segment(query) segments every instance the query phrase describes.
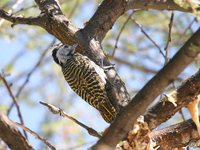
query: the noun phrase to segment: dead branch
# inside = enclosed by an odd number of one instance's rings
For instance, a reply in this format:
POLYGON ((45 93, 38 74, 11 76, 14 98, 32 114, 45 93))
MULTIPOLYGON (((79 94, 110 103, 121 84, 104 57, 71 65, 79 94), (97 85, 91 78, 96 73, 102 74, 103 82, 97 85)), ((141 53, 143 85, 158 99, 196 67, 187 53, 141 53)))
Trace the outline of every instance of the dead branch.
POLYGON ((101 136, 97 131, 92 128, 87 126, 76 119, 70 116, 60 108, 57 108, 56 106, 43 102, 41 102, 39 103, 49 108, 50 111, 54 114, 58 114, 63 117, 69 119, 80 126, 86 130, 87 130, 88 133, 93 136, 100 138, 101 136))

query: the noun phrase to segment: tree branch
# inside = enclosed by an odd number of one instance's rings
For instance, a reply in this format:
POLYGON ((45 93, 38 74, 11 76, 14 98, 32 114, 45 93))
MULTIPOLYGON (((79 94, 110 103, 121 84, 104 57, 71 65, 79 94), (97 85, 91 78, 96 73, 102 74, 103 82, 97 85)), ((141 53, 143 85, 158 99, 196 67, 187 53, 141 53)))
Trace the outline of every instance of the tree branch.
MULTIPOLYGON (((83 35, 83 30, 80 30, 76 27, 65 17, 60 9, 59 4, 54 0, 45 1, 41 0, 35 0, 41 10, 41 14, 37 18, 42 18, 42 22, 39 22, 38 25, 45 29, 51 34, 58 38, 62 43, 70 44, 78 43, 79 45, 77 51, 88 57, 99 65, 101 65, 102 59, 104 65, 111 65, 111 64, 107 59, 104 54, 101 48, 100 42, 95 40, 91 37, 89 35, 90 32, 85 32, 83 35)), ((117 110, 118 110, 123 106, 127 105, 129 101, 130 100, 129 95, 123 82, 120 78, 115 69, 111 68, 110 70, 106 72, 108 79, 107 86, 106 84, 108 96, 117 110)), ((26 19, 30 20, 27 18, 21 18, 19 17, 16 21, 16 17, 12 17, 12 15, 8 15, 4 16, 7 13, 2 13, 5 18, 12 22, 16 23, 26 23, 30 24, 33 22, 29 23, 26 19)))
MULTIPOLYGON (((114 0, 110 1, 104 0, 97 10, 94 15, 87 24, 84 29, 80 30, 76 27, 65 17, 60 9, 59 4, 54 0, 45 1, 41 0, 35 0, 39 7, 41 11, 41 17, 43 22, 35 23, 45 29, 64 43, 69 44, 79 43, 78 52, 79 52, 87 56, 95 62, 100 65, 101 60, 103 60, 105 65, 110 65, 110 62, 106 58, 101 48, 101 42, 104 37, 113 25, 116 20, 127 10, 128 5, 126 0, 114 0)), ((108 86, 109 99, 113 100, 113 102, 116 108, 127 105, 129 101, 129 96, 123 82, 118 75, 115 69, 111 69, 107 72, 107 76, 110 83, 108 86)), ((20 18, 20 21, 16 21, 9 18, 10 21, 19 23, 21 21, 22 23, 35 24, 26 20, 27 21, 22 20, 25 18, 20 18)))
POLYGON ((107 32, 111 29, 116 20, 126 11, 125 9, 127 6, 127 1, 125 0, 104 0, 98 8, 94 15, 93 16, 87 23, 84 29, 83 28, 83 33, 87 33, 89 38, 90 37, 94 38, 98 41, 101 42, 105 36, 107 32))
MULTIPOLYGON (((5 80, 5 76, 3 72, 2 75, 0 72, 0 80, 2 80, 11 98, 13 102, 16 107, 18 116, 21 123, 22 124, 24 125, 24 121, 22 115, 19 104, 18 105, 18 101, 11 90, 11 89, 6 79, 5 80)), ((27 135, 27 134, 25 130, 23 130, 25 137, 28 138, 27 135)))
POLYGON ((45 146, 47 146, 52 150, 56 150, 56 148, 50 143, 45 139, 43 138, 35 132, 31 130, 25 126, 16 122, 14 122, 10 120, 13 124, 19 127, 28 132, 36 138, 40 140, 45 144, 47 145, 45 146))
POLYGON ((126 150, 133 149, 148 150, 152 149, 157 150, 155 149, 167 150, 175 148, 178 148, 186 146, 191 146, 195 147, 200 146, 199 141, 200 137, 198 132, 194 123, 191 119, 165 128, 150 132, 150 131, 146 122, 144 122, 144 118, 142 116, 137 119, 137 123, 136 123, 131 131, 129 131, 126 139, 118 144, 116 148, 126 150))
POLYGON ((167 100, 167 97, 165 97, 158 103, 149 110, 145 116, 145 120, 148 124, 150 129, 153 129, 170 118, 183 107, 187 106, 192 100, 200 94, 200 69, 195 75, 190 78, 185 82, 176 90, 171 93, 171 97, 172 96, 177 98, 173 100, 177 101, 175 103, 178 105, 176 106, 175 106, 170 102, 167 100))
POLYGON ((127 11, 131 9, 141 9, 148 10, 146 9, 165 10, 176 10, 186 12, 192 12, 192 9, 185 9, 176 4, 174 1, 170 0, 158 0, 154 1, 144 0, 143 1, 133 0, 125 1, 127 0, 104 0, 98 8, 94 15, 93 16, 87 23, 84 29, 84 33, 88 33, 89 37, 92 37, 101 42, 104 38, 106 34, 112 27, 116 20, 127 11))
POLYGON ((172 0, 155 0, 150 2, 147 0, 140 1, 136 0, 129 0, 128 4, 127 5, 126 10, 135 9, 140 9, 147 10, 151 9, 160 10, 172 10, 186 12, 192 12, 192 9, 190 8, 186 9, 182 7, 181 7, 172 0))
POLYGON ((13 16, 12 14, 8 14, 8 13, 1 9, 0 10, 0 18, 6 19, 7 20, 13 23, 12 26, 12 27, 17 24, 23 24, 32 25, 36 25, 41 26, 42 24, 42 20, 41 16, 35 17, 30 17, 26 18, 21 16, 13 16))
POLYGON ((12 123, 4 114, 0 113, 0 137, 9 147, 10 148, 13 150, 31 150, 33 149, 29 144, 27 140, 22 135, 13 125, 12 123))
POLYGON ((168 63, 144 86, 141 90, 132 100, 129 105, 124 108, 119 114, 114 122, 110 127, 106 133, 98 142, 93 148, 94 149, 98 149, 98 146, 104 145, 108 145, 112 147, 115 147, 118 142, 123 139, 124 139, 128 131, 131 130, 132 126, 135 122, 139 115, 144 114, 149 104, 163 91, 165 87, 171 83, 183 70, 186 66, 190 64, 200 51, 200 27, 197 32, 194 34, 168 63))
POLYGON ((199 142, 197 141, 200 139, 195 125, 193 121, 191 119, 186 121, 185 121, 159 130, 151 132, 150 135, 151 139, 156 142, 156 145, 161 146, 158 148, 166 150, 174 148, 187 146, 190 145, 194 147, 200 146, 199 142))
POLYGON ((60 108, 57 108, 56 106, 43 102, 40 101, 40 105, 41 104, 49 108, 50 111, 54 114, 56 114, 68 119, 69 119, 73 122, 77 124, 86 130, 87 130, 88 133, 92 136, 94 136, 100 138, 101 136, 97 131, 90 127, 89 127, 76 119, 70 116, 60 108))
MULTIPOLYGON (((99 65, 101 65, 102 60, 103 60, 103 64, 104 66, 111 65, 111 64, 105 56, 102 49, 99 41, 94 40, 94 37, 90 37, 90 31, 85 31, 84 29, 80 30, 73 25, 63 14, 60 9, 58 9, 59 5, 55 2, 51 2, 55 0, 52 0, 46 1, 36 0, 37 3, 42 10, 43 14, 43 23, 42 27, 48 31, 50 33, 59 39, 62 43, 71 44, 78 43, 79 45, 77 51, 84 55, 88 56, 89 58, 99 65)), ((120 78, 115 69, 111 68, 110 70, 106 72, 106 73, 108 80, 106 87, 107 87, 107 91, 109 99, 110 99, 117 110, 118 110, 123 106, 127 105, 129 101, 130 100, 129 95, 123 82, 120 78)))
MULTIPOLYGON (((79 43, 78 52, 79 52, 87 56, 98 64, 103 60, 105 65, 109 65, 110 63, 106 58, 101 48, 101 41, 105 36, 107 32, 111 29, 114 23, 123 13, 129 9, 128 4, 132 5, 131 4, 131 0, 127 5, 127 0, 111 0, 113 1, 104 0, 84 29, 80 30, 76 27, 64 16, 55 0, 50 0, 46 1, 42 0, 35 0, 39 7, 42 12, 40 16, 43 20, 42 19, 42 24, 38 24, 56 37, 64 43, 69 44, 79 43)), ((198 31, 186 44, 177 54, 156 76, 140 91, 129 105, 120 114, 117 118, 114 124, 112 124, 108 131, 103 138, 99 141, 97 146, 100 144, 107 144, 113 147, 118 143, 118 141, 124 138, 126 133, 131 129, 132 125, 135 121, 139 115, 143 114, 147 107, 155 98, 171 81, 175 79, 178 74, 192 61, 199 51, 199 46, 200 44, 198 40, 200 37, 200 31, 198 31)), ((129 98, 127 91, 123 83, 115 70, 112 69, 107 72, 107 76, 109 81, 113 86, 108 91, 110 99, 114 99, 117 103, 123 106, 124 100, 126 105, 129 98)), ((140 3, 144 4, 144 0, 140 3)), ((12 19, 8 21, 12 21, 12 19)))

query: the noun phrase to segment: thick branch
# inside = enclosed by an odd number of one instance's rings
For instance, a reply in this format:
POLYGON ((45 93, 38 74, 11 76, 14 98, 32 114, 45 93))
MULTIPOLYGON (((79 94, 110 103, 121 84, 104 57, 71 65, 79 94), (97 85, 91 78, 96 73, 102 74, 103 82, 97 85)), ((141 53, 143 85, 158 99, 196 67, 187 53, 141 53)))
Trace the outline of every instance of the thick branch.
POLYGON ((110 127, 106 133, 98 142, 93 148, 94 149, 98 149, 98 146, 103 145, 108 145, 114 148, 116 144, 125 137, 128 131, 132 128, 133 124, 139 116, 139 115, 144 114, 149 104, 151 104, 154 99, 163 91, 165 87, 171 83, 183 70, 186 66, 190 64, 200 51, 200 27, 197 32, 192 36, 178 52, 169 62, 169 63, 160 70, 142 89, 133 99, 128 106, 124 108, 118 116, 115 121, 110 127))
POLYGON ((12 123, 5 115, 1 114, 0 115, 0 137, 9 147, 10 148, 13 150, 31 150, 33 149, 29 144, 28 142, 22 135, 13 125, 12 123))
POLYGON ((198 140, 199 140, 199 136, 194 123, 191 119, 184 122, 173 125, 166 128, 155 131, 154 130, 151 134, 150 132, 150 136, 156 143, 156 145, 161 146, 158 148, 161 148, 163 150, 167 150, 178 147, 182 147, 190 145, 195 147, 200 146, 198 140))
MULTIPOLYGON (((64 43, 69 44, 79 43, 78 51, 83 54, 87 55, 87 56, 98 64, 100 64, 100 60, 104 60, 106 66, 110 64, 103 53, 101 47, 101 41, 105 35, 119 16, 123 14, 128 7, 125 0, 115 0, 109 1, 105 0, 94 15, 95 19, 91 19, 86 26, 85 29, 80 30, 71 24, 71 23, 63 14, 60 10, 59 5, 53 0, 43 1, 45 0, 35 0, 42 12, 41 16, 43 16, 43 22, 40 26, 47 30, 48 32, 52 34, 64 43), (102 20, 95 27, 96 29, 88 30, 89 28, 94 26, 93 23, 98 20, 102 20), (99 18, 98 12, 102 12, 102 18, 99 18), (109 20, 108 24, 104 25, 103 24, 108 22, 105 22, 109 20), (104 14, 109 16, 106 17, 105 18, 104 14), (112 9, 113 6, 116 9, 112 9), (120 10, 116 10, 117 7, 120 10), (108 10, 111 13, 107 13, 108 10)), ((196 39, 200 39, 199 30, 193 37, 167 65, 158 73, 156 77, 147 84, 144 88, 123 111, 116 120, 116 122, 110 127, 108 131, 99 143, 107 144, 113 147, 118 143, 118 141, 124 138, 126 133, 131 129, 132 125, 136 119, 140 114, 143 114, 147 107, 155 98, 171 81, 175 79, 178 74, 192 61, 199 51, 200 42, 196 39)), ((119 99, 122 101, 128 99, 128 95, 126 91, 126 88, 114 69, 112 69, 107 72, 108 79, 114 86, 110 93, 114 99, 119 99)))
POLYGON ((153 129, 170 118, 178 111, 183 107, 187 106, 192 100, 200 94, 200 69, 195 75, 190 78, 180 86, 177 90, 172 92, 171 95, 172 96, 174 97, 175 103, 178 105, 176 106, 175 106, 170 102, 167 100, 167 97, 165 97, 157 104, 152 108, 148 112, 145 116, 145 120, 148 124, 150 129, 153 129))
POLYGON ((107 32, 111 29, 113 25, 119 17, 127 11, 131 9, 143 9, 148 10, 146 9, 165 10, 174 10, 186 12, 192 12, 192 9, 185 9, 176 4, 173 0, 155 0, 150 2, 149 0, 141 0, 143 1, 135 0, 129 0, 131 1, 123 0, 113 0, 107 1, 109 0, 104 0, 98 8, 94 15, 93 16, 87 23, 84 29, 86 31, 85 32, 89 33, 90 37, 94 37, 97 40, 101 42, 104 38, 107 32))
POLYGON ((1 8, 0 11, 0 18, 2 18, 7 20, 13 23, 13 24, 12 26, 16 24, 23 24, 32 25, 36 25, 41 26, 42 22, 42 18, 40 17, 29 17, 27 18, 19 16, 14 16, 10 14, 9 14, 3 10, 1 8))
POLYGON ((150 132, 150 131, 146 122, 144 122, 143 117, 141 117, 137 119, 137 123, 135 124, 133 128, 128 134, 126 140, 125 140, 116 146, 118 147, 122 147, 118 149, 128 150, 131 149, 144 150, 157 149, 159 146, 159 150, 171 150, 174 148, 178 148, 186 146, 196 146, 194 147, 200 146, 199 139, 200 139, 196 126, 191 119, 165 128, 150 132))
POLYGON ((87 23, 84 29, 83 33, 88 33, 89 37, 92 37, 101 42, 105 36, 107 32, 111 29, 116 20, 123 14, 124 14, 126 6, 127 6, 127 1, 125 0, 115 0, 107 1, 109 0, 104 0, 97 10, 93 16, 87 23))
MULTIPOLYGON (((78 43, 79 45, 77 51, 87 56, 92 60, 98 64, 101 65, 102 59, 105 66, 107 65, 111 65, 111 64, 107 59, 104 54, 99 41, 94 40, 94 39, 95 38, 90 36, 90 31, 85 32, 85 30, 84 29, 80 30, 73 25, 63 14, 58 8, 59 6, 57 3, 51 2, 52 0, 47 1, 36 0, 41 9, 44 8, 43 13, 44 16, 43 19, 44 24, 41 26, 45 29, 50 33, 57 37, 62 42, 67 44, 71 44, 78 43), (46 1, 46 5, 45 4, 46 1)), ((109 99, 112 100, 113 104, 116 108, 118 111, 122 105, 123 106, 127 105, 127 104, 130 99, 129 100, 129 95, 123 82, 118 75, 115 69, 110 69, 110 70, 106 72, 108 78, 107 91, 109 99)))

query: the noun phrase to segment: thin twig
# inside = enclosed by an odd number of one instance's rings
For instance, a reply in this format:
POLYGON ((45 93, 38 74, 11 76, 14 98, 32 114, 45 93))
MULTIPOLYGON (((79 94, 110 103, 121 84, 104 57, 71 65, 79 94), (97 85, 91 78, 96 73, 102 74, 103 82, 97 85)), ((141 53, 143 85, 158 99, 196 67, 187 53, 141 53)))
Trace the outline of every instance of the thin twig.
POLYGON ((140 29, 143 34, 155 45, 155 48, 156 46, 163 57, 164 59, 165 57, 165 55, 162 51, 162 50, 158 44, 149 36, 143 28, 141 24, 140 24, 133 18, 130 19, 140 28, 140 29))
POLYGON ((87 132, 91 135, 96 137, 101 138, 101 136, 97 131, 92 128, 85 125, 79 121, 74 118, 70 116, 60 108, 57 108, 56 106, 43 102, 40 101, 40 105, 41 104, 49 108, 50 111, 55 114, 59 114, 61 116, 65 118, 67 118, 71 120, 75 123, 87 130, 87 132))
POLYGON ((57 149, 45 139, 40 136, 35 132, 21 124, 18 123, 11 120, 12 123, 17 126, 28 132, 35 137, 40 140, 44 142, 50 149, 55 150, 57 149))
MULTIPOLYGON (((27 75, 24 81, 20 87, 19 88, 15 96, 18 98, 22 91, 25 87, 29 81, 32 75, 37 69, 42 62, 50 47, 55 44, 56 40, 55 37, 53 40, 45 50, 44 50, 39 59, 35 65, 30 71, 27 75)), ((12 103, 9 108, 7 112, 7 115, 9 115, 11 110, 12 110, 14 103, 12 103)))
MULTIPOLYGON (((19 105, 17 101, 17 99, 12 92, 10 87, 4 76, 4 73, 0 73, 0 78, 3 82, 10 96, 13 101, 13 102, 16 107, 18 116, 20 120, 20 123, 24 125, 23 117, 22 116, 19 105)), ((28 140, 28 137, 25 130, 23 130, 24 134, 24 135, 28 140)))
POLYGON ((113 50, 112 55, 111 54, 112 58, 113 58, 115 54, 116 50, 118 47, 118 43, 120 36, 126 25, 128 23, 135 11, 132 11, 132 12, 128 17, 122 26, 117 36, 113 50))
POLYGON ((168 37, 166 45, 164 49, 166 53, 165 54, 165 65, 168 61, 168 48, 171 41, 171 34, 173 22, 174 14, 174 12, 172 11, 170 19, 169 28, 168 37))

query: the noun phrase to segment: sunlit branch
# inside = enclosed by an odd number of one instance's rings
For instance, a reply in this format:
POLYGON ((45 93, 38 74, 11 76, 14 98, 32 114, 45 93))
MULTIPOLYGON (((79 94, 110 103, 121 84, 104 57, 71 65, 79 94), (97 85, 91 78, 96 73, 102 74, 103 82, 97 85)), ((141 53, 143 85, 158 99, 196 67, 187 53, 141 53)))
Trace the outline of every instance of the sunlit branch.
POLYGON ((57 114, 65 118, 69 119, 80 126, 87 130, 88 133, 93 136, 100 138, 101 136, 97 131, 92 128, 87 126, 76 119, 70 116, 60 108, 58 108, 55 106, 44 102, 40 102, 41 104, 49 108, 49 109, 52 113, 57 114))

